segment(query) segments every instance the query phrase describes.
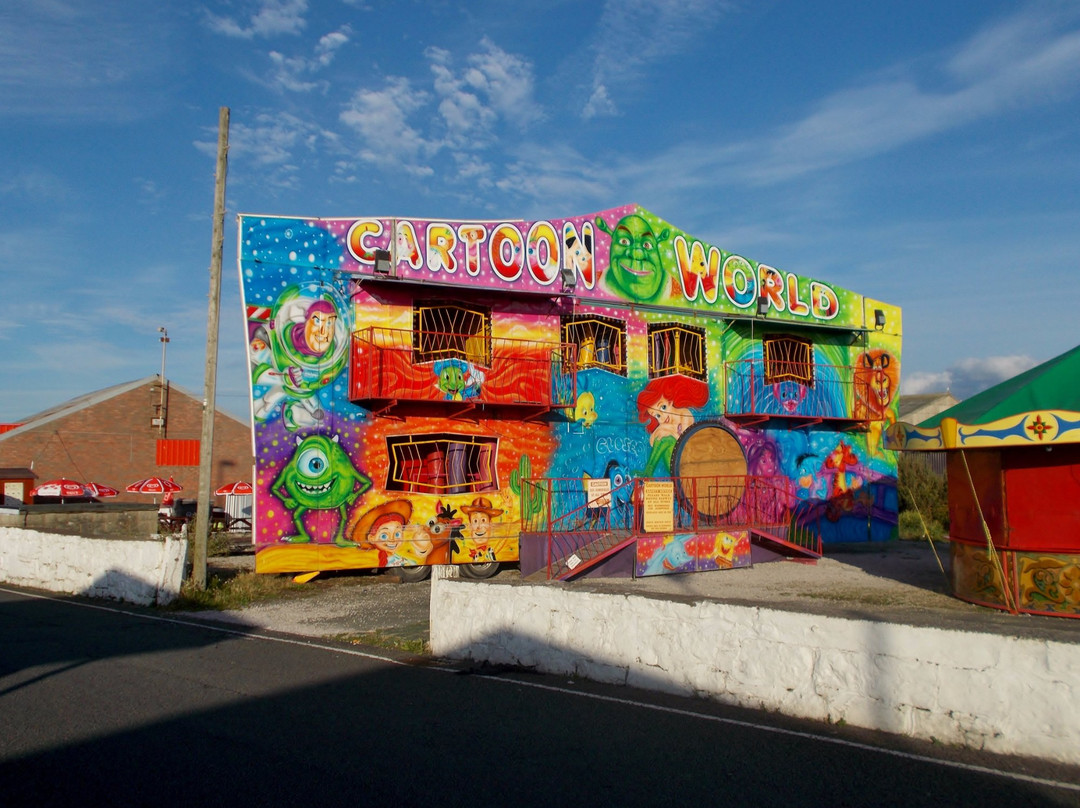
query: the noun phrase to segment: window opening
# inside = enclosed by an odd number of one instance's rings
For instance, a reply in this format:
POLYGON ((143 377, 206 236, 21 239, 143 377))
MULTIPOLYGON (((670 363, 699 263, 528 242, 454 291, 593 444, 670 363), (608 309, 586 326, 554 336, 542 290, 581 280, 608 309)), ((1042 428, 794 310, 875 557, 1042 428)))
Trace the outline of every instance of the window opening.
POLYGON ((675 324, 666 323, 648 325, 649 351, 648 378, 676 374, 682 374, 706 382, 705 331, 701 329, 675 324))
POLYGON ((420 363, 455 358, 486 367, 491 367, 491 313, 490 308, 471 306, 447 304, 436 301, 417 302, 414 307, 413 326, 413 345, 414 361, 420 363))
POLYGON ((562 342, 577 345, 577 364, 579 369, 598 367, 620 375, 626 376, 625 322, 605 317, 587 315, 563 317, 561 322, 562 342))
POLYGON ((812 345, 809 341, 789 336, 763 337, 764 380, 767 385, 787 381, 794 381, 813 388, 814 382, 814 370, 812 345))
POLYGON ((494 437, 432 433, 434 434, 387 437, 387 447, 390 460, 386 490, 438 494, 461 494, 490 492, 498 490, 496 468, 498 439, 494 437))

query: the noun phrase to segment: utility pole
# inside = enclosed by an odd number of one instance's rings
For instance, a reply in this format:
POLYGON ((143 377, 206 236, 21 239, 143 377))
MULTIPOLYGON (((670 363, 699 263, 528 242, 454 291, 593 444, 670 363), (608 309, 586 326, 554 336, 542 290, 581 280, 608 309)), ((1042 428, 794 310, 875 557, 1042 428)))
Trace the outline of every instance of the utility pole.
POLYGON ((160 390, 160 402, 158 414, 159 425, 159 435, 165 438, 166 430, 166 383, 165 379, 166 357, 166 346, 170 341, 166 327, 161 326, 157 329, 160 335, 161 348, 162 352, 161 357, 161 370, 159 378, 160 390))
POLYGON ((214 208, 207 332, 207 340, 202 427, 200 447, 200 467, 195 542, 193 550, 192 581, 196 589, 203 590, 206 586, 206 567, 208 536, 211 520, 210 496, 213 452, 214 424, 216 412, 216 377, 218 350, 219 317, 225 201, 225 185, 227 168, 229 109, 222 106, 219 111, 219 132, 215 181, 214 208))

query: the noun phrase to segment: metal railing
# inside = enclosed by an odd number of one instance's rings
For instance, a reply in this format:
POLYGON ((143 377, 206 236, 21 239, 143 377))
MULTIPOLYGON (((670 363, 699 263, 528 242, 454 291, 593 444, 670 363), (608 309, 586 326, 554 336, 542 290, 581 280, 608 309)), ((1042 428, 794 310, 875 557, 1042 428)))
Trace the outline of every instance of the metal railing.
POLYGON ((730 361, 724 363, 726 382, 725 415, 733 416, 779 417, 867 421, 882 420, 885 416, 885 404, 874 405, 873 377, 856 367, 810 363, 784 362, 784 378, 773 379, 767 372, 768 364, 763 358, 730 361))
POLYGON ((709 476, 636 479, 609 490, 601 490, 588 478, 534 478, 523 481, 523 492, 542 506, 522 511, 521 531, 548 535, 548 574, 571 554, 588 554, 589 548, 600 543, 602 552, 618 546, 620 542, 660 532, 689 533, 739 529, 762 532, 820 555, 821 551, 820 533, 813 522, 802 523, 792 515, 798 502, 789 479, 781 476, 709 476), (646 498, 646 485, 670 483, 670 500, 646 498))
POLYGON ((473 335, 424 333, 424 344, 418 344, 412 330, 369 327, 353 333, 350 369, 350 399, 354 401, 377 400, 417 401, 453 401, 487 405, 531 405, 545 407, 573 407, 576 397, 576 345, 567 343, 505 338, 484 338, 473 335))

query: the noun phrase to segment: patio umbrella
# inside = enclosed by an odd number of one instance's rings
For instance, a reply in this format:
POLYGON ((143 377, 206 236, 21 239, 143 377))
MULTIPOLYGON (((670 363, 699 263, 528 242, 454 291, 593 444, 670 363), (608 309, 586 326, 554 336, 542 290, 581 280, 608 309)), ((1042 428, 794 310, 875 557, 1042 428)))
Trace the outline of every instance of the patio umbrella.
POLYGON ((35 497, 56 497, 62 500, 68 498, 88 498, 92 496, 83 483, 65 478, 58 478, 41 484, 30 491, 31 495, 35 497))
POLYGON ((168 480, 158 477, 150 477, 138 481, 127 486, 125 490, 132 493, 139 493, 156 495, 161 494, 171 493, 183 490, 182 486, 174 481, 171 476, 168 480))
POLYGON ((86 484, 86 488, 90 495, 96 498, 109 498, 118 496, 119 492, 118 490, 107 485, 91 482, 86 484))
POLYGON ((159 477, 151 477, 140 480, 127 486, 125 490, 129 492, 155 495, 155 503, 157 502, 156 495, 165 494, 162 505, 172 505, 172 493, 182 490, 182 486, 174 481, 171 476, 167 480, 159 477))
POLYGON ((215 495, 222 496, 227 496, 232 495, 236 496, 253 495, 253 488, 250 482, 243 481, 236 481, 222 486, 215 491, 215 495))

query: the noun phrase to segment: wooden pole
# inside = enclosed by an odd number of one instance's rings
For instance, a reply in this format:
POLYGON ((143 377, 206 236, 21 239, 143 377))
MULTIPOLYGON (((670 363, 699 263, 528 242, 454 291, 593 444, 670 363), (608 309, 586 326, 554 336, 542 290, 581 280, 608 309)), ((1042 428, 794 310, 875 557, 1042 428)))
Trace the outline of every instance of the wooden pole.
POLYGON ((199 590, 205 589, 208 536, 211 520, 211 487, 216 391, 220 297, 228 143, 229 109, 222 106, 219 111, 219 131, 215 185, 207 333, 207 343, 201 440, 200 445, 200 463, 195 542, 193 549, 192 584, 199 590))

